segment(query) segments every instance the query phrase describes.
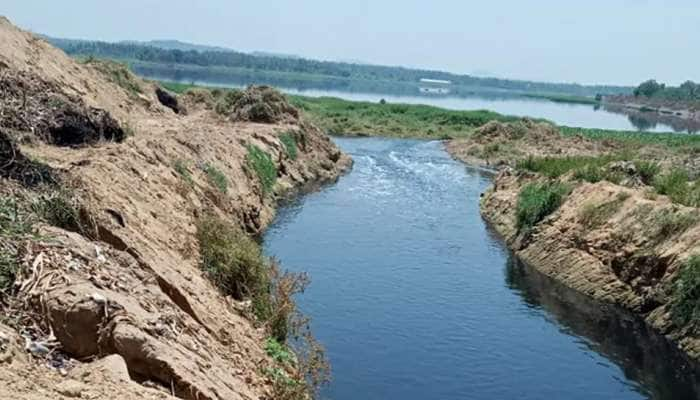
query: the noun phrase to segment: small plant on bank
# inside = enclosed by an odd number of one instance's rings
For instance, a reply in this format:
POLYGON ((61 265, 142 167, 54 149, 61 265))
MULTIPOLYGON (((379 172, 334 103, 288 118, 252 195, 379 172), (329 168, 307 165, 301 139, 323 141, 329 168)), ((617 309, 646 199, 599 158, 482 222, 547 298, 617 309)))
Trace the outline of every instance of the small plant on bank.
POLYGON ((173 166, 178 175, 190 186, 194 186, 194 181, 192 175, 189 170, 188 163, 181 159, 179 159, 174 162, 173 166))
POLYGON ((0 199, 0 300, 2 300, 11 290, 19 270, 17 242, 29 236, 33 235, 33 222, 31 216, 22 209, 14 198, 8 197, 4 197, 0 199))
POLYGON ((298 155, 298 151, 297 144, 296 140, 292 133, 287 133, 280 135, 280 140, 284 146, 286 151, 287 156, 292 160, 296 160, 298 155))
POLYGON ((268 355, 274 360, 279 363, 283 365, 293 365, 296 363, 296 359, 293 353, 282 343, 273 337, 269 337, 265 343, 265 350, 268 355))
POLYGON ((214 284, 224 293, 238 300, 252 299, 254 311, 266 309, 269 302, 269 295, 270 279, 266 263, 259 245, 251 238, 232 224, 212 215, 207 215, 200 218, 197 222, 197 238, 199 242, 202 263, 202 267, 214 284))
POLYGON ((693 207, 700 207, 700 181, 691 181, 687 171, 680 169, 675 169, 663 175, 659 175, 653 180, 653 185, 659 194, 667 195, 673 202, 693 207))
POLYGON ((203 169, 206 175, 209 182, 214 186, 222 193, 227 193, 228 189, 228 181, 225 175, 219 169, 214 166, 210 164, 205 164, 203 169))
POLYGON ((579 215, 579 217, 584 226, 591 228, 595 228, 601 225, 611 218, 615 213, 619 211, 623 204, 630 196, 630 194, 626 192, 620 192, 612 201, 604 202, 600 204, 589 203, 584 205, 579 215))
POLYGON ((674 322, 681 327, 690 326, 694 333, 700 333, 700 256, 694 255, 682 265, 677 277, 674 281, 671 298, 671 315, 674 322))
POLYGON ((309 320, 297 310, 293 297, 305 289, 309 281, 305 274, 281 272, 276 262, 265 258, 258 243, 232 224, 211 214, 201 217, 197 222, 197 237, 199 242, 202 267, 212 281, 223 293, 240 300, 251 299, 252 311, 259 322, 263 324, 270 336, 265 344, 265 351, 280 365, 263 370, 272 379, 274 399, 287 400, 309 399, 316 395, 320 386, 328 381, 330 371, 323 347, 315 340, 309 328, 309 320), (294 347, 285 344, 289 337, 293 338, 294 347))
POLYGON ((659 173, 661 169, 659 164, 654 162, 637 160, 634 163, 636 169, 643 183, 648 185, 652 184, 655 178, 659 173))
POLYGON ((653 216, 653 223, 657 232, 655 237, 662 238, 666 238, 673 235, 678 235, 683 233, 700 220, 700 217, 696 211, 692 212, 679 212, 671 208, 664 208, 653 216))
POLYGON ((543 183, 532 183, 525 186, 519 194, 516 209, 516 216, 517 228, 519 232, 528 231, 547 216, 558 209, 570 189, 567 185, 557 182, 547 182, 543 183))
POLYGON ((277 168, 270 155, 255 145, 251 144, 247 146, 247 162, 248 164, 256 174, 262 186, 264 194, 268 194, 273 190, 277 177, 277 168))
POLYGON ((94 220, 89 214, 86 208, 80 205, 77 199, 71 191, 63 190, 49 193, 44 195, 32 203, 32 211, 40 218, 49 224, 70 231, 75 232, 90 238, 95 238, 97 235, 97 228, 94 220))

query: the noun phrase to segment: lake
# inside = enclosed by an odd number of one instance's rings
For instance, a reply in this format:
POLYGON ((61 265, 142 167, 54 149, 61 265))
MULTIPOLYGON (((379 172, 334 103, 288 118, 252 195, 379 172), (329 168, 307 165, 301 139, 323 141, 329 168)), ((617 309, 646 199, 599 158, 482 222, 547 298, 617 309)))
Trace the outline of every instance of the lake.
POLYGON ((649 331, 639 319, 616 308, 594 302, 551 281, 519 262, 479 215, 479 198, 490 182, 490 172, 466 166, 451 159, 440 142, 373 138, 339 139, 335 142, 355 159, 354 169, 335 184, 283 206, 264 238, 265 252, 278 258, 286 269, 309 272, 313 283, 299 299, 300 307, 313 318, 312 328, 327 350, 333 369, 333 382, 322 392, 324 397, 339 400, 427 400, 561 399, 602 400, 648 399, 663 400, 698 399, 696 377, 691 368, 665 339, 649 331))

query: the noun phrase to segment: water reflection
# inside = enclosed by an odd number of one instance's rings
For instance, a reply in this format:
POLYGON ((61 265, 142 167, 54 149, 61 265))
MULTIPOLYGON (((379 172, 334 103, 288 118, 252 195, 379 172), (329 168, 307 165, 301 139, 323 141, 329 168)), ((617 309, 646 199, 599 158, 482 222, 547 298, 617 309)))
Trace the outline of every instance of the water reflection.
POLYGON ((597 302, 554 281, 518 260, 514 255, 508 258, 505 270, 505 279, 509 287, 520 295, 528 307, 545 310, 548 316, 556 321, 564 332, 581 338, 581 344, 592 351, 601 354, 619 366, 628 380, 637 382, 634 389, 650 398, 662 400, 696 399, 700 397, 700 370, 694 365, 672 344, 662 336, 653 331, 639 318, 625 311, 613 306, 597 302))

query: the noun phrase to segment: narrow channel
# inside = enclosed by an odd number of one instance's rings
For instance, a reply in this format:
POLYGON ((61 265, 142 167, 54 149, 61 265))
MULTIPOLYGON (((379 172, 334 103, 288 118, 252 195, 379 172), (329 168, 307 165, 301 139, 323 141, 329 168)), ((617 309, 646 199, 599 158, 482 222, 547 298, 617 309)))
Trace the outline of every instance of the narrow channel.
POLYGON ((324 397, 337 400, 424 399, 606 399, 698 399, 697 384, 684 359, 663 338, 647 330, 642 323, 626 313, 590 301, 550 281, 518 262, 482 219, 479 212, 479 198, 490 182, 490 173, 452 161, 439 142, 369 138, 355 139, 337 138, 335 142, 355 159, 354 169, 335 184, 284 206, 265 237, 265 252, 280 259, 287 269, 310 272, 312 284, 299 300, 302 308, 313 318, 313 329, 326 348, 333 367, 333 381, 324 391, 324 397))

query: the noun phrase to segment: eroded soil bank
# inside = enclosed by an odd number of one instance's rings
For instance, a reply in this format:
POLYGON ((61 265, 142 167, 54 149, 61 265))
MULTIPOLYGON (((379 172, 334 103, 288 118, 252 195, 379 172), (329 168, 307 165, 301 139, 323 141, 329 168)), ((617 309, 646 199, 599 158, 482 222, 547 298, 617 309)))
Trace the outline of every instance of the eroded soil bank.
POLYGON ((482 195, 481 214, 504 238, 519 257, 545 275, 593 298, 621 306, 640 316, 652 327, 678 345, 688 356, 697 361, 700 357, 700 337, 698 327, 700 296, 697 277, 700 272, 697 256, 700 252, 700 216, 698 208, 697 153, 693 147, 670 147, 661 143, 643 143, 609 139, 599 140, 561 134, 555 127, 524 121, 514 124, 490 123, 478 130, 472 137, 447 143, 447 149, 455 157, 466 162, 491 166, 499 171, 492 186, 482 195))
POLYGON ((204 214, 215 215, 256 236, 273 220, 276 197, 310 184, 335 180, 352 162, 319 129, 301 120, 297 111, 273 90, 257 87, 235 97, 216 100, 209 94, 179 98, 139 79, 120 66, 90 60, 78 63, 43 41, 0 18, 0 190, 2 197, 1 235, 3 279, 17 278, 3 293, 3 321, 0 326, 0 398, 29 399, 106 398, 260 399, 272 397, 273 383, 267 371, 275 362, 265 348, 266 329, 255 321, 246 302, 234 301, 213 285, 201 269, 195 221, 204 214), (51 215, 52 219, 32 219, 34 214, 51 215))

